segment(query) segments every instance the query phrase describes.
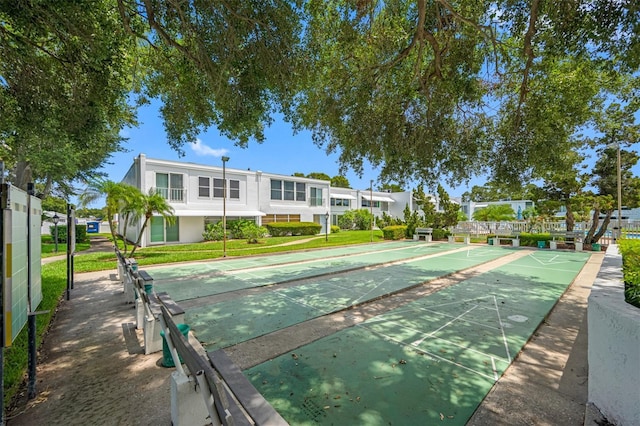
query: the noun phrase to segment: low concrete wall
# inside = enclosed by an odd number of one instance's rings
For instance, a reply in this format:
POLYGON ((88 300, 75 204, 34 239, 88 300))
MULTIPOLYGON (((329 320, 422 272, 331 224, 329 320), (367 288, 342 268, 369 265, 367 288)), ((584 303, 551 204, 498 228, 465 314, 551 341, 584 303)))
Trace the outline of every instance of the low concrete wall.
POLYGON ((619 426, 630 425, 640 425, 640 309, 624 302, 624 284, 622 278, 622 260, 616 245, 610 245, 605 256, 603 263, 592 289, 588 304, 588 324, 589 402, 593 403, 610 422, 619 426))

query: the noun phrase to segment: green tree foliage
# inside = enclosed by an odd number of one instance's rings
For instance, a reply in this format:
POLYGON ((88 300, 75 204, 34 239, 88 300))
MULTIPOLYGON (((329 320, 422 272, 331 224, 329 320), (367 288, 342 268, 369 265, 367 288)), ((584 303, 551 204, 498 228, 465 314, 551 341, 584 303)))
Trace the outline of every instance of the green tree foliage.
POLYGON ((538 200, 538 187, 532 183, 528 183, 524 185, 509 185, 504 182, 489 180, 484 186, 474 185, 471 190, 466 192, 462 195, 462 199, 466 201, 481 202, 490 202, 504 200, 538 200))
POLYGON ((433 226, 439 228, 451 228, 456 226, 458 222, 458 213, 460 210, 460 206, 451 200, 448 194, 442 186, 438 185, 437 191, 438 193, 440 213, 438 211, 438 223, 433 226))
POLYGON ((15 2, 7 1, 0 3, 0 122, 0 156, 11 171, 10 179, 16 186, 24 188, 31 181, 44 183, 44 195, 48 195, 56 184, 65 195, 74 191, 67 182, 85 175, 104 165, 110 154, 120 149, 122 138, 119 133, 122 128, 133 123, 133 114, 126 100, 132 87, 131 74, 133 40, 124 34, 123 26, 110 0, 86 1, 88 0, 53 2, 15 2))
MULTIPOLYGON (((557 2, 499 0, 492 2, 472 0, 359 1, 343 0, 198 2, 112 0, 0 3, 0 122, 0 156, 11 165, 14 181, 46 180, 47 192, 54 181, 71 191, 65 181, 94 171, 122 142, 120 130, 133 121, 130 106, 158 99, 170 146, 178 150, 212 125, 244 148, 250 140, 262 142, 275 114, 282 114, 298 130, 309 129, 315 142, 330 152, 339 152, 342 174, 347 167, 361 173, 366 160, 381 168, 381 180, 403 183, 410 179, 455 184, 487 171, 495 181, 515 183, 541 178, 564 163, 557 153, 572 150, 571 134, 588 123, 618 82, 636 73, 640 62, 640 11, 636 0, 580 0, 557 2)), ((632 77, 626 95, 633 97, 640 83, 632 77)))
POLYGON ((331 181, 331 177, 329 176, 325 173, 319 172, 311 172, 313 173, 309 173, 306 177, 308 178, 322 180, 331 181))
POLYGON ((337 175, 331 178, 331 186, 334 187, 347 188, 351 188, 350 184, 347 178, 343 176, 339 175, 337 175))
POLYGON ((473 219, 477 221, 507 221, 514 220, 516 215, 510 205, 506 204, 500 204, 498 205, 491 205, 474 211, 473 215, 473 219))
POLYGON ((200 131, 215 126, 225 135, 245 147, 250 138, 260 142, 264 140, 264 128, 272 122, 272 115, 278 107, 286 113, 292 97, 296 94, 296 77, 302 69, 299 41, 302 28, 302 18, 297 2, 262 0, 206 2, 146 1, 116 0, 123 28, 136 38, 141 46, 138 64, 142 70, 138 87, 143 98, 161 98, 162 104, 161 111, 170 146, 181 152, 183 145, 194 140, 200 131))
POLYGON ((104 219, 108 221, 113 242, 117 241, 117 234, 114 220, 115 214, 119 212, 126 194, 132 187, 123 183, 117 183, 110 180, 96 178, 87 181, 87 186, 84 191, 79 195, 79 201, 81 206, 85 206, 105 196, 106 210, 106 215, 104 219))
POLYGON ((66 213, 67 209, 67 201, 62 198, 51 196, 46 196, 42 201, 42 211, 50 211, 60 213, 66 213))
POLYGON ((394 192, 404 192, 404 190, 402 186, 396 183, 387 183, 380 185, 377 190, 387 192, 385 191, 394 192))
POLYGON ((618 2, 577 0, 570 2, 512 1, 484 2, 472 1, 339 1, 331 2, 311 1, 306 4, 308 19, 304 42, 312 62, 298 105, 299 126, 313 129, 315 139, 329 150, 339 152, 342 163, 360 172, 365 159, 382 169, 382 180, 401 181, 409 176, 431 182, 457 183, 476 173, 490 171, 495 180, 513 183, 540 176, 559 165, 554 154, 568 149, 568 137, 578 125, 585 125, 601 98, 601 71, 631 73, 638 60, 638 6, 631 0, 618 2), (622 58, 621 52, 630 53, 633 58, 622 58))
POLYGON ((88 208, 84 207, 76 209, 76 217, 83 218, 90 218, 101 219, 106 216, 106 212, 104 208, 88 208))

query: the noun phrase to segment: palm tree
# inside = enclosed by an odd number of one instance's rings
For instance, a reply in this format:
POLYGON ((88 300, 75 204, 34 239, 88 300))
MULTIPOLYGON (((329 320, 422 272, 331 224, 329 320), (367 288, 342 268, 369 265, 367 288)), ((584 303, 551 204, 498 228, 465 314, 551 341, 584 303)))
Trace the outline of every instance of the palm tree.
POLYGON ((123 198, 119 212, 122 218, 123 230, 122 228, 123 242, 123 251, 126 255, 127 249, 127 229, 129 224, 133 225, 140 217, 144 211, 144 194, 136 187, 127 185, 127 187, 123 194, 123 198))
POLYGON ((105 196, 107 218, 111 234, 114 244, 117 242, 114 218, 116 213, 118 213, 126 198, 126 194, 132 187, 121 182, 119 183, 109 180, 96 178, 87 182, 87 187, 83 193, 79 195, 79 201, 81 205, 85 207, 89 204, 105 196))
POLYGON ((173 214, 173 209, 162 195, 153 189, 151 189, 148 195, 143 195, 141 209, 137 211, 138 213, 137 219, 144 217, 144 221, 141 228, 137 239, 128 257, 133 257, 134 252, 140 244, 145 229, 154 213, 160 215, 170 224, 174 223, 175 217, 173 214))

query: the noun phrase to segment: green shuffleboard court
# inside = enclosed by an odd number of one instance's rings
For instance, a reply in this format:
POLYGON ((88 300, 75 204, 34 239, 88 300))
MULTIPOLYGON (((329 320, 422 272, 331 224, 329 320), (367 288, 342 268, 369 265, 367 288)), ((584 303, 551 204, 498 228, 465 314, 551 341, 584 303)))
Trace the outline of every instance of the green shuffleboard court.
POLYGON ((180 301, 215 295, 232 291, 304 279, 353 269, 369 267, 377 264, 396 261, 447 251, 461 247, 459 245, 445 244, 421 244, 396 242, 363 246, 345 247, 337 249, 320 250, 298 253, 281 254, 240 259, 218 260, 206 263, 198 263, 172 268, 164 268, 151 271, 156 292, 164 291, 170 294, 173 300, 180 301))
MULTIPOLYGON (((443 424, 464 425, 488 392, 579 272, 589 257, 587 253, 532 251, 528 255, 395 309, 246 370, 245 374, 272 405, 289 423, 298 425, 333 424, 391 425, 396 424, 443 424)), ((389 275, 384 271, 371 271, 378 274, 377 284, 390 277, 398 277, 399 281, 410 280, 413 273, 422 270, 424 277, 442 274, 461 252, 432 258, 430 263, 404 265, 389 275)), ((265 307, 262 315, 269 316, 272 307, 265 307)), ((298 309, 298 303, 292 302, 286 309, 298 309)), ((301 319, 304 313, 295 313, 296 318, 301 319)))
MULTIPOLYGON (((510 254, 512 250, 489 246, 471 247, 449 244, 444 247, 458 249, 450 252, 442 251, 426 257, 412 257, 405 255, 404 261, 385 265, 377 268, 352 270, 339 274, 319 275, 312 280, 307 280, 297 285, 281 287, 275 286, 259 294, 244 296, 192 308, 186 307, 186 320, 195 332, 198 339, 208 350, 219 349, 257 337, 296 324, 331 313, 415 286, 427 281, 510 254)), ((370 253, 366 255, 375 264, 387 262, 400 252, 370 253)), ((285 276, 304 276, 303 272, 298 273, 288 267, 304 270, 310 267, 307 263, 280 267, 279 271, 286 271, 285 276)), ((272 270, 254 272, 254 279, 259 280, 259 274, 272 274, 272 270)))

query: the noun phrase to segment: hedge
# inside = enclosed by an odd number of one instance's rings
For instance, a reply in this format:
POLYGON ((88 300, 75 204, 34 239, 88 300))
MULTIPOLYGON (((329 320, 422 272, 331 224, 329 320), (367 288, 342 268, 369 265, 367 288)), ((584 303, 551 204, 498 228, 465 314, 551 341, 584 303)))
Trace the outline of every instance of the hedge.
POLYGON ((383 235, 384 240, 397 240, 404 239, 407 227, 406 225, 391 225, 393 226, 388 226, 382 229, 383 235))
POLYGON ((280 236, 315 235, 319 233, 322 227, 321 225, 314 222, 276 222, 263 225, 268 229, 270 235, 275 237, 280 236))
MULTIPOLYGON (((89 241, 86 230, 86 225, 75 224, 76 243, 85 242, 89 241)), ((67 244, 67 225, 57 225, 57 231, 58 243, 67 244)), ((55 225, 50 227, 50 234, 53 242, 55 242, 55 225)))
POLYGON ((623 265, 623 274, 625 289, 625 301, 630 304, 639 308, 640 308, 640 241, 627 239, 623 239, 619 241, 619 249, 622 255, 623 265))

